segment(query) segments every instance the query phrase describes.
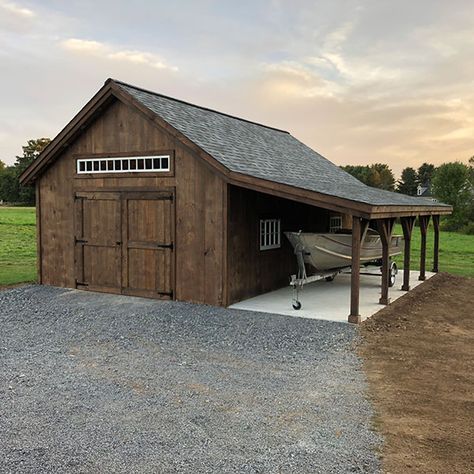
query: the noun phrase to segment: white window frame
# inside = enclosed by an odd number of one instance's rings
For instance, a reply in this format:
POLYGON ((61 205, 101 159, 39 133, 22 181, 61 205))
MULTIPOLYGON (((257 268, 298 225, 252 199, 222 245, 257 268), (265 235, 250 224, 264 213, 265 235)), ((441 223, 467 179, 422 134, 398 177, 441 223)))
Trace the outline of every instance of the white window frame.
POLYGON ((86 158, 81 158, 77 159, 76 168, 77 174, 94 174, 117 173, 169 172, 171 164, 171 155, 154 155, 152 156, 140 156, 118 157, 86 158))
POLYGON ((259 238, 260 250, 267 250, 279 248, 281 247, 281 219, 260 219, 259 228, 259 238))
POLYGON ((342 229, 342 216, 331 216, 329 222, 329 231, 330 233, 334 233, 342 229))

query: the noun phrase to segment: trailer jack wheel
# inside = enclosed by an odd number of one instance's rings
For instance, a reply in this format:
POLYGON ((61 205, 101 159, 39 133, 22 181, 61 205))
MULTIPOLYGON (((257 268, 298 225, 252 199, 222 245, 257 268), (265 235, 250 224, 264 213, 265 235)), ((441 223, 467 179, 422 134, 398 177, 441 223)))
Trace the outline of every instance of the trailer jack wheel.
POLYGON ((301 309, 302 306, 301 303, 302 302, 296 301, 292 304, 293 308, 293 309, 297 310, 301 309))

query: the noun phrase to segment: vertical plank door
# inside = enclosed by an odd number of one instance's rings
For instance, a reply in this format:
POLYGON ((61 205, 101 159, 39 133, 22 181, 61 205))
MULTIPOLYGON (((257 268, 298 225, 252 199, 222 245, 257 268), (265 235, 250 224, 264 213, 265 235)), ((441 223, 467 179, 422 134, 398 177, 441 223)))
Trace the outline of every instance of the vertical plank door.
POLYGON ((123 226, 122 235, 123 244, 122 265, 122 292, 129 295, 142 296, 164 299, 173 299, 174 250, 173 246, 174 220, 173 192, 169 191, 164 192, 122 193, 123 226))
POLYGON ((122 227, 120 193, 92 192, 90 193, 76 193, 75 202, 75 256, 76 288, 113 293, 121 293, 121 234, 122 227))

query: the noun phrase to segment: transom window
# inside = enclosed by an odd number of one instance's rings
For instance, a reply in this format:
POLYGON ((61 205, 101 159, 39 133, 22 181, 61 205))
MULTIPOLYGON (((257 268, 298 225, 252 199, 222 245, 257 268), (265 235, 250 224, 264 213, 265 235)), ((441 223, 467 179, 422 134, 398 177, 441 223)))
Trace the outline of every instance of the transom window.
POLYGON ((280 219, 261 219, 260 222, 260 250, 265 250, 278 248, 281 246, 280 229, 280 219))
POLYGON ((160 155, 158 156, 117 157, 111 158, 86 158, 77 160, 77 174, 98 173, 118 173, 141 172, 163 172, 170 171, 170 155, 160 155))
POLYGON ((334 217, 330 217, 329 227, 329 231, 333 233, 338 231, 338 230, 342 229, 342 217, 340 216, 332 216, 334 217))

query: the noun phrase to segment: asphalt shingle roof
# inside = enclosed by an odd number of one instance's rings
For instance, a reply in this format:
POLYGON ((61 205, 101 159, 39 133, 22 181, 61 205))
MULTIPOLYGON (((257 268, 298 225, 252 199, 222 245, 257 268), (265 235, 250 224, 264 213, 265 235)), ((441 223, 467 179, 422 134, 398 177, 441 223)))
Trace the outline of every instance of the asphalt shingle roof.
POLYGON ((286 132, 191 104, 116 81, 117 85, 163 119, 231 171, 311 191, 373 205, 441 206, 441 204, 425 198, 412 197, 367 186, 286 132))

